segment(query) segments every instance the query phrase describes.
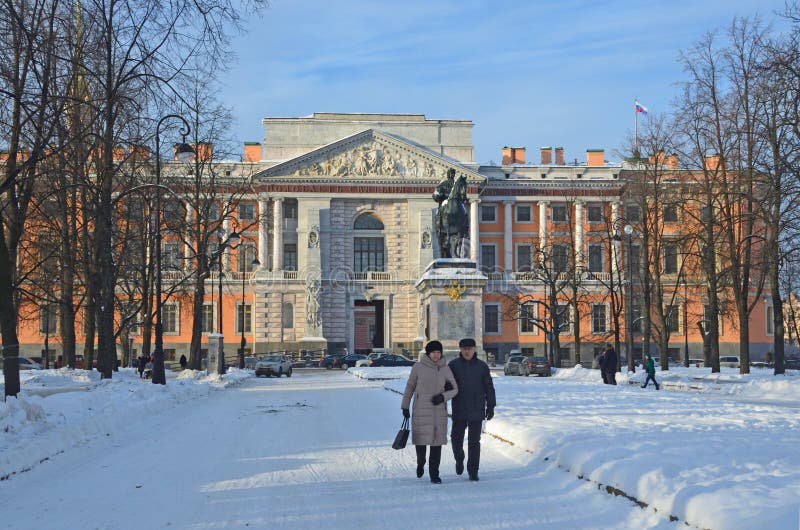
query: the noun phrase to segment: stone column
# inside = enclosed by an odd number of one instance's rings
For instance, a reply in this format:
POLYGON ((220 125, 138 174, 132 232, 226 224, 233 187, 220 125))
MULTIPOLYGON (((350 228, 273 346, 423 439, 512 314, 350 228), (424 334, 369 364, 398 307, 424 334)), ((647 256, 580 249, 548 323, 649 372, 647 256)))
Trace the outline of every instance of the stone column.
MULTIPOLYGON (((187 240, 184 247, 184 258, 185 264, 184 269, 191 270, 194 268, 193 251, 192 243, 187 234, 187 240)), ((186 209, 186 216, 185 221, 187 227, 191 227, 194 221, 194 210, 191 205, 187 204, 186 209)))
POLYGON ((283 211, 282 204, 284 199, 281 197, 275 197, 273 205, 273 227, 274 231, 273 238, 273 258, 272 271, 280 271, 283 267, 283 211))
MULTIPOLYGON (((615 235, 621 238, 623 234, 623 228, 620 217, 620 204, 617 202, 611 202, 611 208, 612 228, 613 232, 612 236, 615 235)), ((610 269, 612 274, 612 278, 618 274, 619 270, 619 263, 621 239, 620 240, 612 239, 611 254, 611 260, 610 269)))
POLYGON ((583 247, 584 235, 584 228, 583 224, 584 220, 584 206, 582 201, 575 201, 575 244, 576 268, 579 273, 584 270, 584 251, 583 247))
POLYGON ((504 201, 504 270, 507 275, 513 271, 513 250, 512 227, 513 201, 504 201))
POLYGON ((480 267, 479 260, 480 253, 479 234, 479 206, 480 198, 470 199, 470 259, 476 262, 477 266, 480 267))
MULTIPOLYGON (((223 259, 223 271, 231 271, 231 250, 229 246, 226 246, 224 250, 223 259)), ((227 218, 223 220, 223 229, 226 239, 231 233, 231 219, 227 218)))
POLYGON ((548 201, 538 201, 539 211, 539 248, 541 253, 546 253, 547 249, 547 238, 548 234, 547 229, 547 222, 548 218, 547 214, 548 206, 548 201))
POLYGON ((267 200, 262 199, 258 201, 259 228, 258 251, 258 258, 261 263, 261 267, 266 269, 269 268, 268 257, 268 230, 269 228, 267 218, 268 204, 267 200))

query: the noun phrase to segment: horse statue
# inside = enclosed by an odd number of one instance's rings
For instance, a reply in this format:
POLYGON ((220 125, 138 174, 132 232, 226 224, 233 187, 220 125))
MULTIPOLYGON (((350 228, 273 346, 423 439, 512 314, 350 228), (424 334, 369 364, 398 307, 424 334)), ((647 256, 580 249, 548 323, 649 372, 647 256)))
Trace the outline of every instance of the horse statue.
POLYGON ((467 207, 467 179, 463 174, 454 181, 447 197, 439 205, 436 217, 436 227, 440 251, 442 258, 456 258, 467 257, 464 247, 464 240, 468 238, 469 230, 469 215, 467 207))

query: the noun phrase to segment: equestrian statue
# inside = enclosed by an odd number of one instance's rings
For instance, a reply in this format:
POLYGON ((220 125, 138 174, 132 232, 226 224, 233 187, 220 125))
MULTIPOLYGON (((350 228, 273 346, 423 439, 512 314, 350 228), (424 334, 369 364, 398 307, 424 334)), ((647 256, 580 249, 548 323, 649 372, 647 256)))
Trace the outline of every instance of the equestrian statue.
POLYGON ((438 203, 435 221, 437 237, 442 258, 459 258, 468 257, 468 250, 465 243, 469 233, 469 214, 467 206, 467 180, 463 174, 455 180, 455 169, 451 168, 447 172, 446 178, 437 185, 432 198, 438 203))

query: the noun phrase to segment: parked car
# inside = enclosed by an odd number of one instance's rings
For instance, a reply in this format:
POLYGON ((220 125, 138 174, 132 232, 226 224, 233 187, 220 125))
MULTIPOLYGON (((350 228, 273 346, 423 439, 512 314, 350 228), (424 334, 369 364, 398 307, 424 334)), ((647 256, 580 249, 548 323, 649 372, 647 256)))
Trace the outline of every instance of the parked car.
POLYGON ((548 359, 549 358, 543 357, 529 356, 527 359, 527 372, 529 373, 548 377, 552 375, 551 364, 548 359))
POLYGON ((342 357, 338 364, 341 369, 347 370, 348 368, 356 366, 359 361, 363 361, 367 359, 367 356, 359 354, 352 354, 342 357))
POLYGON ((691 366, 700 367, 704 367, 705 365, 705 360, 701 358, 690 358, 689 361, 689 365, 691 366))
POLYGON ((720 366, 736 368, 740 368, 740 360, 738 356, 720 356, 720 366))
POLYGON ((753 368, 768 369, 773 368, 773 364, 761 361, 755 361, 750 363, 750 366, 753 368))
POLYGON ((416 362, 412 360, 400 355, 388 354, 390 355, 383 355, 375 359, 371 360, 369 365, 370 367, 401 366, 413 366, 416 362))
POLYGON ((319 367, 328 369, 337 368, 339 367, 339 363, 346 355, 342 353, 336 354, 330 354, 324 357, 319 363, 319 367))
MULTIPOLYGON (((28 358, 23 357, 19 357, 19 370, 41 370, 42 368, 41 364, 35 362, 28 358)), ((3 365, 2 362, 2 358, 0 358, 0 369, 3 365)))
POLYGON ((379 358, 384 353, 369 353, 365 358, 360 360, 356 362, 356 367, 362 367, 369 366, 371 360, 379 358))
POLYGON ((784 364, 784 368, 789 369, 800 370, 800 360, 796 359, 785 359, 784 364))
POLYGON ((278 377, 285 374, 287 378, 292 376, 292 363, 289 356, 280 354, 269 354, 261 357, 255 364, 255 374, 258 378, 263 375, 268 377, 274 375, 278 377))
POLYGON ((504 375, 512 375, 527 376, 529 375, 527 357, 520 355, 510 355, 504 366, 504 375))

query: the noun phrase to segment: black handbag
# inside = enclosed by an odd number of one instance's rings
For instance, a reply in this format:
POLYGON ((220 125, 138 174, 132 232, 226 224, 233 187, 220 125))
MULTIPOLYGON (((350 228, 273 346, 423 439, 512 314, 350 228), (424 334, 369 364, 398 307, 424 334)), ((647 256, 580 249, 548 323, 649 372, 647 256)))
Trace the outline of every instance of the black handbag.
POLYGON ((410 431, 409 428, 409 418, 404 418, 403 422, 400 429, 397 434, 392 445, 392 448, 398 450, 405 448, 407 443, 410 431))

